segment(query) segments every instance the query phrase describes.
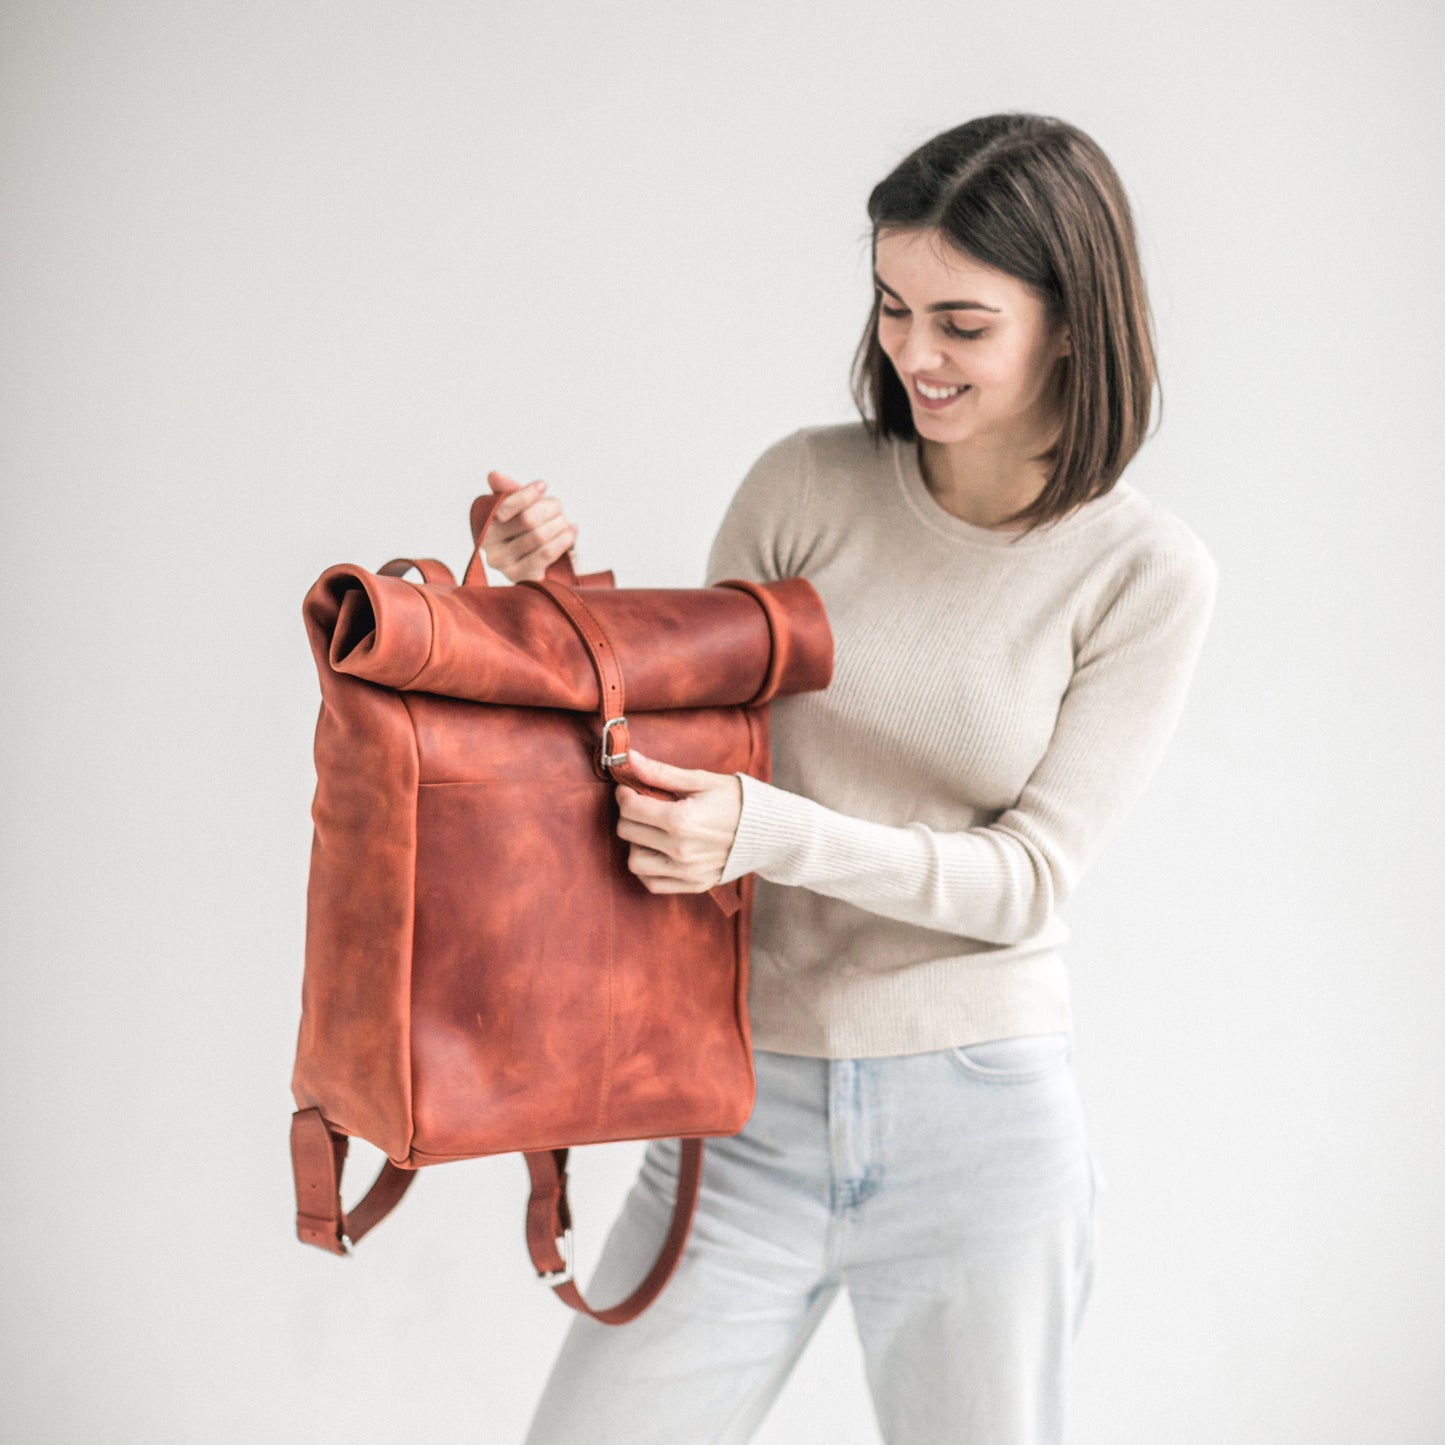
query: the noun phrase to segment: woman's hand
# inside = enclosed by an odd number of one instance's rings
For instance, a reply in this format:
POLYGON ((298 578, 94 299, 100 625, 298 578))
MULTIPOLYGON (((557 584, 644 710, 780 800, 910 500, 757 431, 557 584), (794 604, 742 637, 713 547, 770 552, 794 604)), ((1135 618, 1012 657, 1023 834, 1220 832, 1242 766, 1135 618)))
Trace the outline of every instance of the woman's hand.
POLYGON ((497 505, 487 531, 483 549, 486 563, 502 572, 512 582, 542 579, 548 566, 575 544, 578 528, 567 519, 558 500, 544 495, 547 483, 539 480, 525 486, 499 472, 491 471, 486 479, 493 492, 506 494, 497 505))
POLYGON ((680 796, 675 800, 649 798, 623 783, 614 790, 620 811, 617 835, 631 843, 627 865, 651 893, 704 893, 720 881, 742 812, 742 787, 735 775, 680 768, 641 755, 634 745, 629 748, 629 763, 642 781, 680 796))

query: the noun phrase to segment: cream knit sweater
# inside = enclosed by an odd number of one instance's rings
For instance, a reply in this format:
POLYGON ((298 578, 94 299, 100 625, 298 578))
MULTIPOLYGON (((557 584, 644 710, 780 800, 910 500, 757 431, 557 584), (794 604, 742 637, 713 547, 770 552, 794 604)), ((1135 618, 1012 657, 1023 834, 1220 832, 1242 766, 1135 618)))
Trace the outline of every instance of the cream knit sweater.
POLYGON ((742 776, 743 810, 722 880, 757 873, 749 1004, 756 1048, 833 1058, 901 1054, 1071 1027, 1068 982, 1060 948, 1070 933, 1055 912, 1144 789, 1176 725, 1213 608, 1217 567, 1203 543, 1180 519, 1121 480, 1109 494, 1028 537, 976 527, 944 510, 925 487, 913 442, 873 443, 860 423, 804 429, 768 448, 741 482, 710 552, 706 579, 807 577, 824 600, 835 639, 835 674, 829 688, 772 703, 773 784, 742 776))

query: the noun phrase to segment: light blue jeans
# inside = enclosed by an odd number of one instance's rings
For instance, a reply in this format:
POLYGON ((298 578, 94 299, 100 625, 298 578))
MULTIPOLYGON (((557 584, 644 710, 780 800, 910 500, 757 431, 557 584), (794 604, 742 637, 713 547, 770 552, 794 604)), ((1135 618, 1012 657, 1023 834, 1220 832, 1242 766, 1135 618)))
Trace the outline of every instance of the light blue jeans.
MULTIPOLYGON (((881 1434, 888 1445, 1048 1445, 1061 1440, 1071 1347, 1089 1294, 1094 1258, 1094 1173, 1067 1035, 1050 1033, 903 1056, 832 1060, 757 1051, 757 1104, 741 1134, 706 1140, 700 1199, 684 1257, 659 1299, 632 1323, 607 1327, 579 1314, 569 1329, 534 1416, 526 1445, 729 1445, 750 1440, 840 1287, 850 1294, 881 1434)), ((585 1292, 594 1305, 609 1305, 628 1293, 649 1268, 667 1231, 678 1165, 677 1141, 649 1143, 642 1166, 585 1292)))

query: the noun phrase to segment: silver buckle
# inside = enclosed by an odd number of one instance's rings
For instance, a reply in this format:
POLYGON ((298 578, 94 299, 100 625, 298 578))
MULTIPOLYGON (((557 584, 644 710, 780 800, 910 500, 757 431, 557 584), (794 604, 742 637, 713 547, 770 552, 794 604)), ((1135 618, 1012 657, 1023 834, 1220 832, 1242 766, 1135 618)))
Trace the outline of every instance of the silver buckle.
POLYGON ((554 1287, 571 1281, 573 1277, 573 1254, 572 1231, 569 1227, 557 1241, 564 1260, 564 1269, 557 1271, 550 1271, 539 1274, 540 1281, 549 1286, 554 1287))
POLYGON ((601 743, 601 762, 604 767, 609 768, 615 764, 625 762, 629 756, 627 752, 614 754, 609 751, 610 745, 610 732, 615 726, 627 724, 627 719, 624 715, 607 720, 603 725, 601 743))

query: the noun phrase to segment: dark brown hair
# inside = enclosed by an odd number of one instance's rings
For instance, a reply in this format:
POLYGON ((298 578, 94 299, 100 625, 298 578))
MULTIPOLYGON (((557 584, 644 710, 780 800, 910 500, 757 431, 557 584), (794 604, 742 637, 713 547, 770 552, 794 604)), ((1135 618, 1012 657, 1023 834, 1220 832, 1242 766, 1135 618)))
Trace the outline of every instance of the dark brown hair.
MULTIPOLYGON (((909 154, 868 196, 874 254, 880 229, 934 230, 965 255, 1031 285, 1070 330, 1071 354, 1062 358, 1063 425, 1055 445, 1039 458, 1051 467, 1041 495, 1005 521, 1041 525, 1109 492, 1146 437, 1157 377, 1152 324, 1129 205, 1117 173, 1098 145, 1080 130, 1057 119, 1022 112, 981 117, 942 133, 909 154)), ((910 405, 902 383, 877 338, 880 295, 876 292, 870 317, 852 366, 852 396, 875 443, 887 437, 916 438, 910 405)))

